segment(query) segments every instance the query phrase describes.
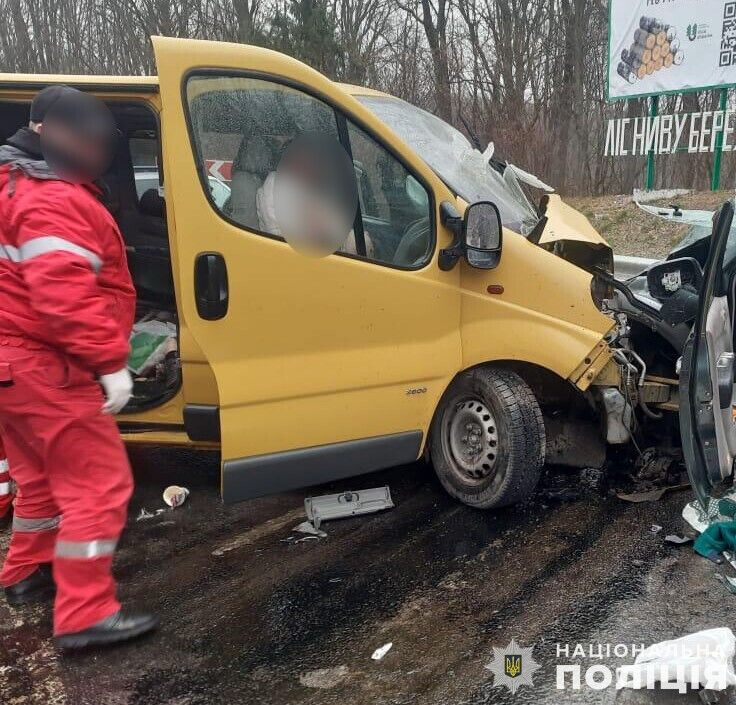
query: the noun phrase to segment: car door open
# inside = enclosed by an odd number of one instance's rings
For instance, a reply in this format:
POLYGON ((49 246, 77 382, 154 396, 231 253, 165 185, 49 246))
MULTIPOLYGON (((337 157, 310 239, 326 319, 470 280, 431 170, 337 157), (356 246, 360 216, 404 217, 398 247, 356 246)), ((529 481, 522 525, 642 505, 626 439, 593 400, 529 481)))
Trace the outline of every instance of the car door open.
MULTIPOLYGON (((461 364, 459 271, 443 272, 436 266, 437 250, 452 240, 437 214, 439 201, 452 198, 448 188, 406 148, 380 136, 378 120, 329 80, 293 59, 257 47, 154 37, 163 109, 163 144, 167 202, 176 218, 174 265, 181 281, 180 313, 216 379, 220 406, 209 409, 219 420, 222 461, 222 495, 228 503, 417 460, 436 403, 461 364), (348 171, 362 174, 360 210, 353 204, 353 229, 338 252, 319 257, 303 254, 275 216, 277 175, 287 149, 301 148, 307 140, 343 149, 348 171), (213 164, 228 164, 228 193, 218 201, 209 178, 213 164)), ((293 198, 309 217, 288 220, 304 230, 319 217, 316 200, 293 198)), ((317 160, 307 163, 300 157, 301 171, 310 171, 317 160)), ((202 404, 196 399, 185 399, 189 408, 202 404)))
POLYGON ((722 208, 715 219, 708 260, 705 268, 701 290, 698 314, 691 337, 685 347, 680 378, 680 423, 684 456, 689 476, 698 500, 705 506, 714 488, 732 474, 734 458, 736 454, 736 424, 734 420, 734 365, 733 310, 734 278, 732 250, 735 244, 731 232, 734 216, 734 202, 729 200, 722 208))

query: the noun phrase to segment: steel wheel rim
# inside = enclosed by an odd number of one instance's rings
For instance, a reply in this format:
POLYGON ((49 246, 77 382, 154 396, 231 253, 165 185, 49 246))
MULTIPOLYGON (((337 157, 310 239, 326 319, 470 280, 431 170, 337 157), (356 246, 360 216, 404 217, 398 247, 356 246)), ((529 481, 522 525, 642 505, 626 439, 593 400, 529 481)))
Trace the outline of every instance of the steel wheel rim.
POLYGON ((479 483, 485 480, 495 472, 498 460, 499 446, 498 428, 494 416, 486 404, 476 398, 465 398, 454 403, 446 420, 446 446, 451 457, 453 467, 465 482, 479 483))

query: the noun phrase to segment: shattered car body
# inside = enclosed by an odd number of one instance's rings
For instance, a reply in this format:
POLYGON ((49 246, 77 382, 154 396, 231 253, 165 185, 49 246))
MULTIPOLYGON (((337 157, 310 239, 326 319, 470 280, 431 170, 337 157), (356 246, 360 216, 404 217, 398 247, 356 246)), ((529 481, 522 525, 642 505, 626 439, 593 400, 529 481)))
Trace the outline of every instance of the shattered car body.
POLYGON ((597 266, 612 272, 613 255, 610 247, 583 214, 564 202, 551 187, 516 165, 499 160, 491 144, 485 152, 481 152, 458 130, 434 115, 394 96, 357 86, 346 85, 342 87, 373 112, 414 149, 454 193, 467 204, 475 201, 490 200, 498 204, 504 226, 524 236, 541 247, 589 271, 597 266), (539 205, 533 205, 521 184, 529 186, 543 193, 539 205))
POLYGON ((685 463, 696 496, 704 508, 732 478, 736 453, 736 426, 734 414, 734 320, 736 285, 736 231, 734 227, 734 204, 729 200, 717 213, 640 205, 649 214, 675 223, 691 225, 689 232, 663 261, 650 261, 642 272, 617 284, 616 295, 606 303, 615 314, 624 317, 630 328, 630 340, 640 356, 644 383, 661 385, 662 397, 647 407, 651 432, 658 433, 665 426, 679 430, 685 463))

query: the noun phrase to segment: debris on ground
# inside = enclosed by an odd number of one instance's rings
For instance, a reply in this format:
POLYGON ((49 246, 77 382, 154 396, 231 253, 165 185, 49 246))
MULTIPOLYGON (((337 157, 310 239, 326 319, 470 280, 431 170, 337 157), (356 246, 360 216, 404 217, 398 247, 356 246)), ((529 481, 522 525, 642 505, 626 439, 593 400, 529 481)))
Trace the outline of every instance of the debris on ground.
POLYGON ((652 524, 650 528, 651 533, 659 533, 664 528, 661 526, 656 524, 652 524))
POLYGON ((719 582, 725 586, 728 591, 732 594, 736 594, 736 578, 732 578, 724 575, 721 573, 715 573, 715 577, 719 582))
POLYGON ((665 542, 677 545, 683 545, 691 542, 694 540, 693 537, 677 535, 678 534, 670 534, 665 537, 665 542))
POLYGON ((291 534, 286 538, 281 540, 282 543, 286 543, 291 545, 300 543, 311 540, 317 540, 327 537, 327 533, 322 530, 315 527, 311 521, 307 520, 300 523, 291 530, 291 534), (296 534, 302 534, 301 537, 293 535, 296 534))
POLYGON ((313 535, 309 535, 298 538, 293 535, 291 535, 286 538, 281 540, 282 543, 292 544, 296 544, 312 540, 318 541, 320 537, 313 535))
POLYGON ((622 476, 622 486, 617 488, 615 493, 618 498, 628 502, 637 503, 659 501, 666 493, 686 489, 690 487, 681 451, 677 449, 650 448, 643 451, 635 463, 632 472, 622 476))
POLYGON ((389 642, 380 647, 375 650, 371 656, 371 659, 376 660, 381 660, 388 652, 392 648, 393 644, 392 642, 389 642))
POLYGON ((142 507, 140 512, 136 518, 137 523, 138 522, 151 519, 157 517, 168 510, 162 509, 157 509, 154 513, 150 512, 144 507, 142 507))
POLYGON ((305 499, 305 508, 307 516, 315 528, 319 529, 321 522, 329 520, 372 513, 391 508, 395 506, 392 500, 389 487, 385 487, 354 491, 348 491, 338 494, 309 497, 305 499))
POLYGON ((308 688, 321 689, 330 689, 335 687, 341 683, 348 674, 348 668, 345 664, 336 667, 319 669, 303 673, 299 675, 299 680, 300 684, 308 688))
POLYGON ((174 508, 182 505, 188 497, 190 493, 188 488, 187 488, 174 485, 167 487, 163 493, 163 500, 169 507, 174 508))
POLYGON ((659 682, 670 685, 676 683, 696 688, 707 685, 721 689, 736 685, 736 675, 733 668, 733 659, 736 648, 736 638, 730 628, 716 628, 695 633, 676 639, 655 644, 645 649, 636 658, 634 664, 619 668, 617 672, 617 682, 628 688, 646 688, 648 682, 659 682), (706 682, 713 673, 721 677, 714 682, 706 682))
POLYGON ((321 538, 327 538, 327 533, 320 529, 315 527, 310 521, 304 521, 292 529, 293 532, 303 533, 306 534, 321 538))
POLYGON ((661 488, 644 492, 632 493, 615 492, 616 496, 620 499, 632 503, 641 503, 658 501, 662 499, 666 493, 671 492, 684 490, 690 487, 688 484, 684 484, 661 488))

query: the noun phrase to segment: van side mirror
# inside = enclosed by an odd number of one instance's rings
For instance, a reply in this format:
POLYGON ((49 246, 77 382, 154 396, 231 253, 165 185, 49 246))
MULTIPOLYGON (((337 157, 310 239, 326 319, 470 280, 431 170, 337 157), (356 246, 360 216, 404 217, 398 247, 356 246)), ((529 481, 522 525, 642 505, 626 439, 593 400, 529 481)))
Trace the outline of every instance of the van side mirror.
POLYGON ((703 271, 698 261, 693 258, 680 258, 662 262, 651 267, 647 274, 647 281, 649 292, 653 297, 660 300, 667 299, 673 296, 680 290, 686 287, 698 292, 702 284, 703 278, 703 271))
POLYGON ((439 262, 440 268, 445 271, 452 269, 460 258, 464 256, 469 265, 476 268, 488 270, 496 268, 500 262, 502 247, 502 224, 499 210, 493 203, 482 201, 468 206, 461 220, 451 203, 443 202, 441 206, 442 223, 455 232, 455 240, 451 247, 440 251, 439 262))

